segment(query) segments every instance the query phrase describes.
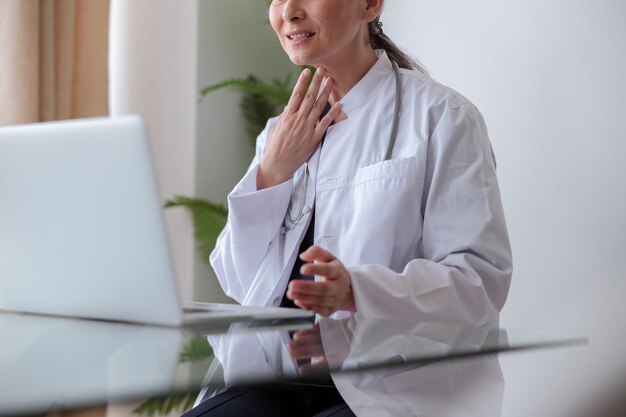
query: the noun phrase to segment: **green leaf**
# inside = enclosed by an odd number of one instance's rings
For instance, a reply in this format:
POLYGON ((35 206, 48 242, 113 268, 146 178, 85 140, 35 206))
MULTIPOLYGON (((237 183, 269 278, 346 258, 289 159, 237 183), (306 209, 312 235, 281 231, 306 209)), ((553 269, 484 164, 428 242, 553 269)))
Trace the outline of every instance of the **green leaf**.
POLYGON ((250 79, 229 79, 200 89, 200 94, 202 98, 211 93, 224 88, 234 88, 246 93, 255 94, 263 97, 274 105, 286 105, 290 97, 290 92, 288 88, 285 88, 281 85, 271 85, 257 80, 252 82, 250 79))
POLYGON ((202 259, 208 264, 210 259, 210 254, 215 246, 217 238, 226 224, 227 218, 227 211, 224 206, 201 199, 179 196, 175 196, 175 198, 166 202, 164 208, 177 207, 184 207, 191 213, 192 217, 197 248, 202 259))
POLYGON ((165 415, 170 414, 173 410, 174 408, 178 408, 181 404, 183 399, 179 395, 175 395, 173 396, 169 396, 171 397, 165 399, 164 404, 164 406, 162 412, 165 415))
POLYGON ((157 415, 166 415, 177 409, 177 413, 183 414, 191 409, 199 393, 198 391, 185 394, 175 394, 165 397, 157 397, 151 398, 145 401, 133 410, 132 413, 138 415, 142 415, 150 417, 157 415))
POLYGON ((291 95, 291 83, 292 77, 290 73, 284 80, 273 80, 272 84, 268 84, 264 83, 254 76, 250 76, 246 79, 233 79, 209 86, 205 87, 201 92, 202 97, 206 95, 223 88, 232 87, 238 89, 243 93, 240 102, 240 110, 246 124, 246 132, 250 142, 254 145, 256 139, 265 127, 268 119, 279 114, 288 102, 291 95))
MULTIPOLYGON (((154 397, 145 401, 133 410, 133 414, 144 415, 151 417, 158 415, 166 415, 176 410, 182 414, 191 409, 199 393, 198 391, 186 394, 175 394, 163 397, 154 397)), ((213 356, 213 351, 206 338, 201 337, 192 339, 184 346, 179 356, 179 362, 185 362, 196 361, 213 356)))
POLYGON ((160 399, 150 399, 145 401, 133 410, 133 414, 141 415, 145 415, 151 417, 157 413, 160 408, 160 399))
MULTIPOLYGON (((282 106, 276 104, 261 95, 253 93, 245 92, 240 99, 240 107, 241 113, 246 123, 246 132, 252 144, 254 144, 257 137, 265 127, 268 119, 280 113, 282 106)), ((252 82, 259 82, 255 77, 251 76, 248 79, 252 82)))
POLYGON ((193 406, 195 402, 197 395, 189 395, 189 396, 186 402, 185 402, 183 406, 183 410, 185 410, 185 412, 191 409, 193 406))
POLYGON ((197 338, 195 339, 191 339, 187 345, 183 349, 180 354, 179 358, 179 362, 191 362, 200 360, 204 359, 213 355, 213 351, 206 338, 197 338))

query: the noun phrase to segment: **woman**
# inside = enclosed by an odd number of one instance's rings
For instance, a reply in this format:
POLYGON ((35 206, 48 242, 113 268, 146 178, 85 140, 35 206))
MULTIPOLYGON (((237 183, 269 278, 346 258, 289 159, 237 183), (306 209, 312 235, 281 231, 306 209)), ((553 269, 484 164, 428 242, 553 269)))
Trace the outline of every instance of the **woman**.
POLYGON ((304 69, 282 114, 270 120, 257 141, 256 155, 246 175, 228 197, 229 219, 210 259, 225 293, 242 304, 274 306, 294 304, 324 316, 342 316, 357 312, 362 316, 479 325, 496 320, 507 296, 512 271, 510 249, 487 130, 479 112, 466 98, 428 78, 383 34, 378 20, 384 0, 274 0, 270 7, 270 20, 283 48, 294 64, 316 66, 316 73, 304 69), (394 65, 400 66, 397 77, 394 65))
POLYGON ((496 318, 506 299, 511 276, 511 255, 495 171, 495 165, 482 116, 468 100, 412 68, 412 63, 384 35, 377 22, 384 0, 275 0, 270 7, 270 21, 287 55, 296 65, 310 64, 318 68, 307 92, 311 72, 304 70, 283 113, 270 121, 257 142, 257 153, 248 172, 228 197, 230 217, 212 255, 212 264, 226 293, 242 304, 280 306, 284 295, 298 306, 326 316, 341 311, 358 311, 364 315, 383 318, 404 317, 427 321, 449 321, 479 325, 496 318), (387 160, 397 94, 393 62, 400 66, 400 115, 391 155, 387 160), (299 249, 312 220, 313 245, 299 249), (316 281, 291 279, 294 273, 318 277, 316 281), (331 107, 327 114, 319 119, 327 102, 331 107), (298 254, 304 265, 294 270, 298 254))

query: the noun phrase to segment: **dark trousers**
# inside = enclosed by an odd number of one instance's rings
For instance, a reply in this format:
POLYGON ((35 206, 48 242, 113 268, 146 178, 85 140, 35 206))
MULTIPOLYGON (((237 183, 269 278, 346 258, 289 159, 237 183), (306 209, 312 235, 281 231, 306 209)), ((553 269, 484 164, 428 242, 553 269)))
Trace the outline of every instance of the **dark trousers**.
POLYGON ((232 388, 216 396, 205 401, 185 414, 183 417, 234 417, 238 416, 259 417, 354 417, 355 415, 346 404, 337 390, 333 385, 281 384, 258 388, 232 388))

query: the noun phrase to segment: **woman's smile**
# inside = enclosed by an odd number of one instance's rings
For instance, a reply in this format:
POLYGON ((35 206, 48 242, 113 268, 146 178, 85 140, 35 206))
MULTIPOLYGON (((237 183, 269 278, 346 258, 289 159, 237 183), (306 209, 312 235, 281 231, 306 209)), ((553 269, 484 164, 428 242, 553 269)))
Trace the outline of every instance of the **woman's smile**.
POLYGON ((315 32, 306 31, 298 30, 300 31, 295 31, 287 33, 286 37, 290 46, 299 46, 308 43, 316 36, 315 32))

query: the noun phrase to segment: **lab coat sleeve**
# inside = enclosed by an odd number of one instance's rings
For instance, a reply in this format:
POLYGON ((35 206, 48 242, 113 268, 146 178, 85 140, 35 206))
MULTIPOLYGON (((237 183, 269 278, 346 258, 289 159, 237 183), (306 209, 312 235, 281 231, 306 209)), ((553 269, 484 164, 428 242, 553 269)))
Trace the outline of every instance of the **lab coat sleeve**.
POLYGON ((225 293, 240 303, 244 302, 261 263, 271 242, 279 232, 289 203, 292 190, 292 182, 288 181, 273 187, 257 191, 256 178, 266 139, 272 125, 272 118, 257 140, 255 156, 246 174, 228 196, 228 219, 225 227, 217 239, 216 245, 210 257, 211 264, 225 293))
POLYGON ((429 138, 426 172, 422 204, 423 234, 419 236, 423 257, 409 262, 401 273, 397 273, 382 265, 365 265, 349 267, 357 310, 366 316, 386 318, 412 318, 423 321, 446 322, 474 325, 481 325, 497 318, 508 294, 512 271, 512 263, 510 247, 495 169, 495 164, 484 121, 476 108, 470 103, 465 102, 457 106, 446 108, 429 138))

